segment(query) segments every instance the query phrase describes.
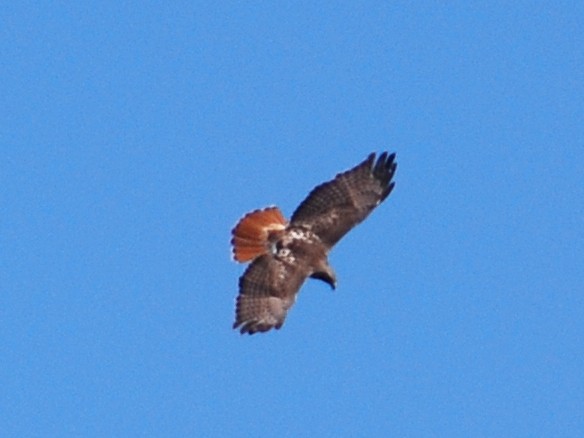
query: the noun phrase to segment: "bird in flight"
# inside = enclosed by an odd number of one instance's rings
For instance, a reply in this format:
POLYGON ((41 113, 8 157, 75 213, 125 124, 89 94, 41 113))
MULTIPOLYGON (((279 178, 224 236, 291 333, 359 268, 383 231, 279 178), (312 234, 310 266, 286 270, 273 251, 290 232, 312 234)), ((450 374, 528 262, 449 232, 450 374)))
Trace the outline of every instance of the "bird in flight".
POLYGON ((239 280, 239 293, 236 303, 236 318, 232 328, 251 334, 282 328, 288 311, 292 306, 302 285, 307 278, 319 279, 329 284, 333 290, 336 286, 336 276, 328 261, 327 255, 333 246, 350 230, 365 219, 392 191, 395 184, 392 180, 396 170, 395 154, 384 152, 377 157, 373 152, 362 162, 353 168, 338 175, 333 179, 314 188, 293 214, 290 221, 286 220, 280 210, 274 206, 248 213, 240 220, 232 231, 232 250, 234 260, 242 263, 251 262, 239 280))

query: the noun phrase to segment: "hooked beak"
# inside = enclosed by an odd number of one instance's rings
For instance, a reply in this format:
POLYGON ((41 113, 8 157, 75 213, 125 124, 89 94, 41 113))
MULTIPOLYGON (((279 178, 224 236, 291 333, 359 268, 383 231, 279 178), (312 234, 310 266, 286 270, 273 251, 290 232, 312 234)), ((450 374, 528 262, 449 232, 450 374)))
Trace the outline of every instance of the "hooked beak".
POLYGON ((317 279, 326 282, 330 286, 332 290, 336 290, 336 277, 334 273, 330 268, 327 272, 322 271, 316 272, 311 275, 311 278, 317 279))

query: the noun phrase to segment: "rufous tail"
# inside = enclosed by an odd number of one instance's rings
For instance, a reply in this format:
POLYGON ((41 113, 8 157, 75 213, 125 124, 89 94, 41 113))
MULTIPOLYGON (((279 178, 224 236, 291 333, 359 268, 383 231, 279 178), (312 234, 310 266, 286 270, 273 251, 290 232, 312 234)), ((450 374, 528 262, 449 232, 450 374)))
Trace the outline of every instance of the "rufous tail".
POLYGON ((260 210, 256 210, 247 214, 240 220, 232 231, 233 236, 231 243, 233 246, 233 256, 235 260, 242 263, 250 261, 270 250, 270 245, 274 238, 276 236, 286 228, 287 222, 280 210, 276 207, 270 207, 260 210))

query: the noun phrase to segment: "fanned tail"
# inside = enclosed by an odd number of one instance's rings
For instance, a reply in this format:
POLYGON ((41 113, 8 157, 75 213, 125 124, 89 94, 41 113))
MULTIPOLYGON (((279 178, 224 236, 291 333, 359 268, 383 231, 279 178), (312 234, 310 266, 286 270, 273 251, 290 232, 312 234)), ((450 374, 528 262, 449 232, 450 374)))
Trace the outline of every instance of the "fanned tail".
POLYGON ((270 207, 260 210, 256 210, 247 214, 240 220, 232 231, 233 236, 231 243, 233 246, 233 256, 236 261, 241 262, 248 262, 269 251, 270 243, 275 235, 284 230, 287 226, 287 222, 280 210, 276 207, 270 207))

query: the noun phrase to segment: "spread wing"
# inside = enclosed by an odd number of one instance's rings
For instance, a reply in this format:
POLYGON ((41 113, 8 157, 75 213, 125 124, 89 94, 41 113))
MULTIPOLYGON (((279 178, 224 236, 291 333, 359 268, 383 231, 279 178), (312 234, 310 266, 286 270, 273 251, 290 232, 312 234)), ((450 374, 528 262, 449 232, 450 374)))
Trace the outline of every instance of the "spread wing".
POLYGON ((239 332, 252 334, 267 331, 273 328, 279 329, 283 324, 288 311, 294 303, 299 289, 308 276, 308 270, 305 264, 299 257, 281 259, 269 253, 257 258, 251 263, 239 280, 239 294, 236 305, 236 318, 233 328, 241 327, 239 332))
POLYGON ((333 180, 317 186, 300 205, 292 215, 291 224, 308 226, 329 249, 352 228, 365 219, 375 207, 387 198, 394 186, 392 179, 396 169, 395 155, 383 152, 376 161, 375 153, 370 154, 367 159, 352 169, 337 175, 333 180))

